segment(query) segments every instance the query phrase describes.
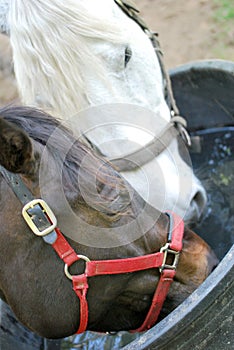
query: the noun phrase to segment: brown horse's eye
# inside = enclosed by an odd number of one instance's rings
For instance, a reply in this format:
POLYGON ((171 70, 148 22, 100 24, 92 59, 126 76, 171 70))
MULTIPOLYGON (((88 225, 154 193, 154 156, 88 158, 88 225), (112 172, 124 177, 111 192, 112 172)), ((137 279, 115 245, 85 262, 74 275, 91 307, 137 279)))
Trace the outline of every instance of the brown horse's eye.
POLYGON ((125 49, 125 69, 132 56, 132 51, 130 47, 128 45, 125 49))

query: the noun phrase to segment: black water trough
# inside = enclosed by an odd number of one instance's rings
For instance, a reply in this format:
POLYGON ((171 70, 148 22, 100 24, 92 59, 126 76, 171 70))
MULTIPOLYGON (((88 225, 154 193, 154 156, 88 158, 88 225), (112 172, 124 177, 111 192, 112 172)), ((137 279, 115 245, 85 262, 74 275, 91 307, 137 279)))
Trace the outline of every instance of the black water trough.
POLYGON ((59 341, 49 341, 41 338, 28 331, 18 323, 6 305, 2 304, 0 323, 0 350, 21 350, 90 349, 116 350, 120 349, 131 350, 149 349, 166 350, 188 350, 192 349, 203 350, 233 350, 234 338, 233 330, 234 290, 233 284, 234 270, 234 239, 233 235, 234 221, 234 174, 234 147, 233 143, 234 129, 234 63, 220 60, 194 62, 180 67, 170 72, 175 98, 182 114, 187 118, 189 129, 198 140, 200 147, 191 156, 195 171, 208 191, 208 207, 203 220, 195 230, 213 247, 220 260, 219 265, 200 287, 175 310, 150 330, 139 335, 137 339, 127 332, 121 332, 114 336, 87 332, 79 336, 75 336, 59 341))

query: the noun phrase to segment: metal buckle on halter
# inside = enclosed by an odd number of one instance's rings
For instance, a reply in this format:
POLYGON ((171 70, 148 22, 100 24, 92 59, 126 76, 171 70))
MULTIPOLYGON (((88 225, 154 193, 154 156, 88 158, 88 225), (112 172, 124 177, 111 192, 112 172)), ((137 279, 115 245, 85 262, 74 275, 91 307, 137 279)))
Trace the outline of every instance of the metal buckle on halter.
POLYGON ((40 199, 34 199, 25 205, 22 210, 22 214, 26 222, 35 235, 39 236, 43 236, 47 235, 53 231, 57 225, 57 220, 55 216, 52 211, 44 200, 40 199), (28 211, 37 207, 35 206, 39 206, 40 217, 36 214, 34 215, 30 215, 28 211), (42 229, 40 229, 40 224, 42 220, 46 227, 42 229), (36 215, 37 217, 38 224, 34 223, 36 222, 36 215))
POLYGON ((160 268, 159 269, 160 273, 165 269, 176 270, 178 264, 180 252, 170 249, 170 243, 166 243, 160 250, 161 253, 164 253, 163 262, 160 268), (166 262, 168 254, 170 254, 174 255, 173 261, 172 264, 166 264, 166 262))

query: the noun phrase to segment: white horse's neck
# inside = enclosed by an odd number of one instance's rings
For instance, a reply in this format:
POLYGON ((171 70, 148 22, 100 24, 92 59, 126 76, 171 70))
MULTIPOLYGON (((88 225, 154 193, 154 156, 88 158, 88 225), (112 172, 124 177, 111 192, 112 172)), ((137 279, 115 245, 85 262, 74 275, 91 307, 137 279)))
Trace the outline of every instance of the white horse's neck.
POLYGON ((138 25, 127 17, 112 0, 107 0, 65 0, 49 0, 11 0, 9 19, 16 77, 23 103, 38 106, 48 110, 65 119, 75 115, 78 111, 92 105, 117 102, 137 104, 160 112, 165 118, 169 120, 169 112, 163 97, 161 71, 152 45, 138 25), (131 48, 132 56, 126 68, 125 66, 125 50, 129 47, 131 48))

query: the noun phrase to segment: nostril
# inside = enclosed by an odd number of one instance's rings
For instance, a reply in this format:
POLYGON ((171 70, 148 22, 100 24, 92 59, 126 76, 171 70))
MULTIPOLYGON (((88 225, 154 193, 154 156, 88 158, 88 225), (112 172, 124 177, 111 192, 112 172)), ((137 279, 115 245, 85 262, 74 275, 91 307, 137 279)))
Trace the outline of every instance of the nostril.
POLYGON ((206 192, 203 186, 198 182, 195 191, 193 191, 192 195, 190 198, 190 202, 186 212, 185 219, 186 224, 191 225, 195 225, 199 222, 200 222, 203 217, 205 206, 206 208, 207 199, 206 192))
POLYGON ((196 202, 199 206, 203 206, 204 204, 204 197, 203 195, 199 190, 194 196, 192 200, 196 202))
POLYGON ((203 192, 199 191, 197 191, 192 200, 195 205, 196 205, 197 211, 198 220, 201 220, 202 215, 207 202, 206 197, 203 192))

